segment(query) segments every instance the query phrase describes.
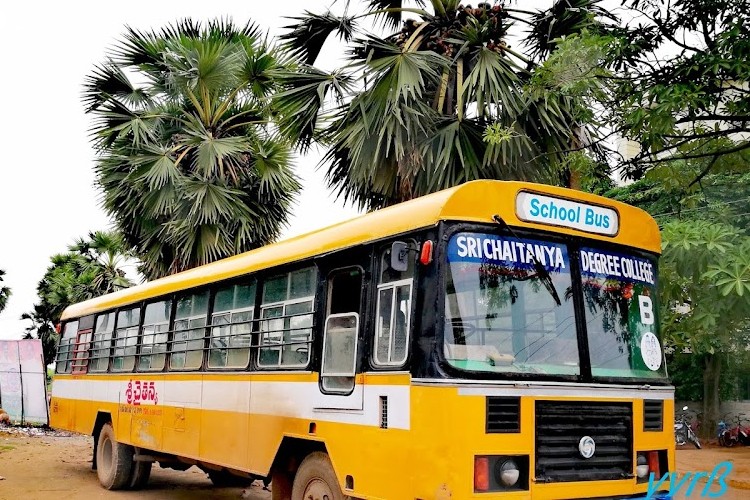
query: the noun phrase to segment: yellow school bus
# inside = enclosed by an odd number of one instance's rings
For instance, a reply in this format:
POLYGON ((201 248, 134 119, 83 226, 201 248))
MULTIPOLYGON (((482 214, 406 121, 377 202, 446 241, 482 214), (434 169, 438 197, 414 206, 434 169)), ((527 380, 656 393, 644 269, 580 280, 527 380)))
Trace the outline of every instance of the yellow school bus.
POLYGON ((215 484, 226 485, 261 478, 271 482, 273 499, 495 499, 646 498, 650 479, 674 470, 673 389, 668 382, 659 330, 656 284, 660 236, 655 220, 638 208, 582 192, 524 182, 474 181, 285 241, 69 307, 63 313, 50 410, 52 427, 94 436, 94 464, 101 484, 107 489, 137 489, 147 483, 153 462, 167 468, 201 467, 215 484))

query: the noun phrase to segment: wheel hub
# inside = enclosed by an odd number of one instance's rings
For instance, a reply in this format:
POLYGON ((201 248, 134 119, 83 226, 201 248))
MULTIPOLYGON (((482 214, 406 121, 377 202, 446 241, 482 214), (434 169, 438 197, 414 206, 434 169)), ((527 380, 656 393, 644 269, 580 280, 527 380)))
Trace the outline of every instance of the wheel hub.
POLYGON ((331 489, 326 482, 318 478, 315 478, 308 483, 304 493, 304 500, 331 500, 334 498, 332 489, 331 489))

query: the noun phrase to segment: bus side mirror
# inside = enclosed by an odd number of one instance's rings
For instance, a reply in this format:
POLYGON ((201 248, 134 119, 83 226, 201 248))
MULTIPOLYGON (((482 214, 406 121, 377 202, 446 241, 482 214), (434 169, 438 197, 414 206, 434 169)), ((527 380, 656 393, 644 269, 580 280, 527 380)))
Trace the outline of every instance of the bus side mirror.
POLYGON ((394 271, 401 272, 407 271, 408 267, 408 253, 409 251, 407 242, 396 241, 392 243, 390 255, 390 266, 394 271))

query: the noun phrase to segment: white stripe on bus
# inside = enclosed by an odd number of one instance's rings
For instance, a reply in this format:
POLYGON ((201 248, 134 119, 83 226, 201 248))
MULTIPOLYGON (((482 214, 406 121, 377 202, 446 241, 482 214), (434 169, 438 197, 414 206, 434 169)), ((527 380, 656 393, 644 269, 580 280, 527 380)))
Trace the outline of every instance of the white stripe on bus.
MULTIPOLYGON (((408 430, 410 426, 410 387, 406 385, 358 385, 352 396, 337 396, 321 394, 317 382, 274 382, 256 381, 248 382, 226 381, 193 381, 155 380, 155 387, 159 405, 250 414, 257 414, 370 426, 380 426, 380 396, 388 397, 388 427, 408 430), (354 403, 345 408, 339 408, 345 402, 354 403), (360 403, 359 394, 363 395, 360 403)), ((127 404, 126 393, 128 380, 72 380, 62 379, 53 382, 52 397, 76 400, 127 404)), ((148 401, 140 403, 143 407, 154 403, 148 401)))

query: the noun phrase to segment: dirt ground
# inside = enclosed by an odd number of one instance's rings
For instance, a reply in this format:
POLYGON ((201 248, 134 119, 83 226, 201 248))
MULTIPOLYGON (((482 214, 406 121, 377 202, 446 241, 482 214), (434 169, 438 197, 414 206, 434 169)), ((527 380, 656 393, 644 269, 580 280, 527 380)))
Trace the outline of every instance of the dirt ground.
MULTIPOLYGON (((92 447, 90 438, 82 436, 49 435, 33 436, 0 432, 0 500, 42 499, 46 500, 110 498, 184 500, 211 499, 228 499, 265 500, 270 499, 270 493, 263 490, 260 482, 256 482, 245 490, 238 488, 215 488, 203 472, 194 467, 184 472, 175 471, 155 466, 147 488, 138 492, 110 492, 100 488, 95 472, 91 470, 92 447)), ((750 499, 750 448, 721 448, 708 446, 701 450, 683 448, 677 451, 678 472, 711 470, 715 465, 725 461, 731 462, 733 468, 728 478, 729 490, 719 498, 729 500, 750 499)), ((689 496, 681 495, 677 498, 701 498, 702 484, 689 496)))

